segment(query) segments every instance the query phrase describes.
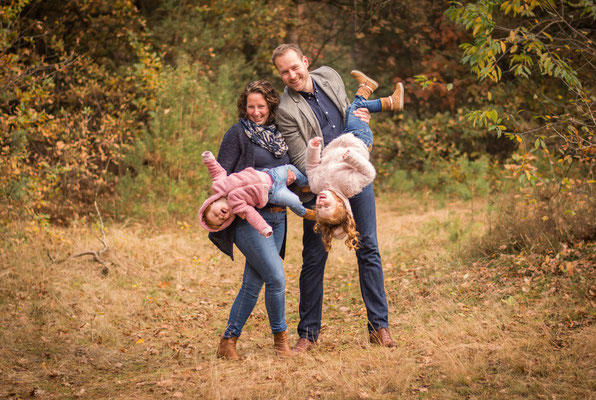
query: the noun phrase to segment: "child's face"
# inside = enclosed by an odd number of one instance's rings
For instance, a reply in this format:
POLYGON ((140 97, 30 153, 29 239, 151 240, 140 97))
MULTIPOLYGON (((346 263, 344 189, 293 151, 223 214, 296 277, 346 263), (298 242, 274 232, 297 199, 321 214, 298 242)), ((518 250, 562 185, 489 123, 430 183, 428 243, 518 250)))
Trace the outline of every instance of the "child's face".
POLYGON ((328 219, 332 218, 338 203, 334 195, 328 190, 323 190, 318 194, 316 202, 316 208, 319 216, 324 219, 328 219))
POLYGON ((205 216, 206 220, 215 225, 220 226, 227 220, 231 217, 232 213, 231 215, 228 205, 227 197, 223 197, 213 202, 210 209, 205 216))

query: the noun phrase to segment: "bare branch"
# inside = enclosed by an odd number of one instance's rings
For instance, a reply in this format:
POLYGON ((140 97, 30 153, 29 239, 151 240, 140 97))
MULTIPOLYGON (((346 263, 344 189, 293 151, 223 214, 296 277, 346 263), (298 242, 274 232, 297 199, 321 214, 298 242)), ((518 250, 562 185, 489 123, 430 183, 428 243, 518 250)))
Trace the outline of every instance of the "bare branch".
POLYGON ((105 232, 102 218, 96 202, 94 202, 95 207, 100 223, 100 229, 103 236, 100 238, 96 236, 98 240, 102 243, 104 247, 98 251, 89 250, 76 254, 70 256, 63 259, 57 260, 50 254, 49 250, 47 250, 47 254, 50 259, 53 263, 61 263, 71 259, 89 255, 93 256, 94 261, 104 266, 103 267, 102 272, 105 276, 109 271, 108 265, 101 259, 100 255, 109 249, 106 240, 105 232))

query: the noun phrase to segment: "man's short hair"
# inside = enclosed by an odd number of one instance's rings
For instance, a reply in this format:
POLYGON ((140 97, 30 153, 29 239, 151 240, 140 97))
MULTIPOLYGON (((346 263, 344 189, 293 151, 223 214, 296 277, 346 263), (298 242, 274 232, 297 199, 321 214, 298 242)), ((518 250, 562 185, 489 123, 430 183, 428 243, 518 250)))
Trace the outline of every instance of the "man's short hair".
POLYGON ((296 44, 290 43, 292 44, 282 44, 277 47, 272 53, 271 62, 275 65, 275 61, 277 57, 284 55, 287 51, 292 50, 300 57, 298 58, 302 58, 304 55, 302 51, 298 45, 296 44))

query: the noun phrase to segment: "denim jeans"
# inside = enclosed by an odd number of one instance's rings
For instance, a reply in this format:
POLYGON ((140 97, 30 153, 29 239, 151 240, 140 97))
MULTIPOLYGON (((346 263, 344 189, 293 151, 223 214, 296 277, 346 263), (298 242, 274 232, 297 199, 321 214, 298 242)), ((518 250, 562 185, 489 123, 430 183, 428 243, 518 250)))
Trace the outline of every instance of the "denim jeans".
POLYGON ((284 239, 286 219, 286 212, 273 212, 265 210, 259 210, 262 216, 273 229, 273 233, 268 239, 263 236, 245 220, 240 220, 235 224, 234 239, 236 245, 246 258, 245 267, 241 287, 232 306, 229 317, 227 327, 224 333, 225 338, 236 337, 240 336, 241 332, 257 301, 263 284, 265 284, 265 303, 269 319, 271 330, 273 334, 285 331, 287 327, 285 319, 285 277, 282 260, 279 254, 284 239))
POLYGON ((366 100, 361 96, 358 95, 347 109, 345 127, 343 133, 351 132, 355 136, 363 141, 367 147, 372 147, 373 143, 373 134, 368 124, 353 114, 354 111, 359 108, 366 108, 372 113, 381 112, 381 103, 380 99, 372 100, 366 100))
POLYGON ((293 165, 287 164, 273 168, 263 170, 271 176, 273 183, 269 191, 269 203, 270 203, 282 206, 287 206, 296 214, 301 217, 305 215, 306 209, 302 204, 298 196, 290 190, 288 188, 286 184, 289 169, 296 175, 296 179, 295 183, 300 187, 308 186, 308 178, 293 165))
MULTIPOLYGON (((383 273, 377 238, 375 200, 372 183, 364 188, 362 192, 349 199, 356 223, 356 228, 360 235, 360 247, 356 252, 358 263, 361 293, 367 310, 368 326, 369 331, 388 327, 388 309, 384 286, 383 273)), ((321 326, 323 295, 323 282, 325 266, 328 254, 325 250, 319 234, 313 232, 314 221, 303 220, 303 263, 299 281, 300 291, 300 300, 299 307, 300 321, 298 327, 299 336, 313 341, 317 340, 321 326)), ((315 202, 313 198, 306 206, 315 202)))

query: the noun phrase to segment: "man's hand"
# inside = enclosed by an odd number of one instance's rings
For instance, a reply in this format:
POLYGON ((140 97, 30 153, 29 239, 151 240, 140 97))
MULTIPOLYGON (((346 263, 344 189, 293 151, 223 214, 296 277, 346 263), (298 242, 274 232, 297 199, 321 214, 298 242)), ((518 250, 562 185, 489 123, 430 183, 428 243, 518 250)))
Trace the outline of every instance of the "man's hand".
MULTIPOLYGON (((322 142, 322 138, 317 136, 317 137, 312 138, 310 141, 311 146, 315 147, 319 147, 322 142)), ((367 111, 368 113, 368 110, 367 111)))
POLYGON ((286 186, 290 186, 296 180, 296 176, 294 172, 288 169, 287 173, 287 177, 286 186))
POLYGON ((371 114, 368 109, 364 108, 357 108, 353 113, 356 117, 360 118, 363 122, 370 123, 371 118, 371 114))

